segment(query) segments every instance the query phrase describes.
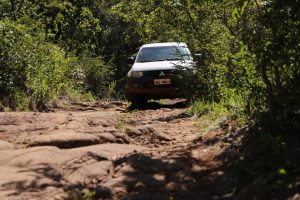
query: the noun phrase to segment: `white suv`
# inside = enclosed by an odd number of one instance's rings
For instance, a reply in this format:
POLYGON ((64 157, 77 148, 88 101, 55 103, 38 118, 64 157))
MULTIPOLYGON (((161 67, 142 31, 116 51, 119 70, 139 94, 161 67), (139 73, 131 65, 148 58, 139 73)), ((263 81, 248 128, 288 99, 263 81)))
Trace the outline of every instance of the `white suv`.
POLYGON ((149 99, 153 99, 174 98, 178 97, 177 90, 178 84, 178 80, 176 77, 181 69, 192 68, 194 64, 190 51, 185 43, 173 43, 156 43, 143 45, 140 49, 138 53, 136 58, 130 58, 133 64, 130 70, 127 75, 128 79, 127 85, 129 97, 132 103, 136 105, 140 105, 144 103, 149 99))

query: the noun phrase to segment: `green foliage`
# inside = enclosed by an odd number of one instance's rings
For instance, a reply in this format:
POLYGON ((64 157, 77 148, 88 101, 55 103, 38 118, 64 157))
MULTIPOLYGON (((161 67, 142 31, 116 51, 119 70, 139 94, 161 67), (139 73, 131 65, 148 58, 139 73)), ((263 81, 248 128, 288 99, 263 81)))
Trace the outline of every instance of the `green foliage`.
POLYGON ((30 51, 28 45, 28 40, 31 40, 31 37, 29 35, 25 35, 25 30, 24 32, 25 27, 21 26, 15 26, 9 21, 0 22, 0 42, 1 56, 0 61, 1 65, 0 78, 0 83, 1 97, 7 96, 14 90, 19 88, 21 89, 25 88, 25 73, 26 73, 24 65, 26 65, 27 57, 30 51))
POLYGON ((30 100, 25 92, 21 91, 15 91, 12 98, 15 105, 14 104, 14 109, 17 111, 28 111, 30 107, 30 100))
POLYGON ((186 71, 178 78, 182 80, 181 93, 190 100, 202 99, 206 102, 214 102, 224 104, 238 104, 242 113, 259 118, 264 113, 277 124, 282 119, 295 124, 300 106, 299 101, 299 56, 299 5, 293 1, 282 1, 278 0, 262 1, 240 0, 236 1, 210 0, 205 1, 173 0, 154 1, 122 0, 107 1, 103 0, 89 1, 68 0, 64 1, 17 1, 1 0, 0 9, 1 31, 0 46, 1 50, 0 95, 2 100, 10 98, 15 91, 22 91, 32 100, 42 104, 58 95, 63 90, 69 87, 82 93, 92 92, 93 96, 118 98, 125 95, 126 67, 125 58, 135 53, 141 44, 150 42, 185 41, 194 52, 203 54, 201 58, 195 58, 198 66, 192 71, 186 71))
POLYGON ((90 200, 94 199, 94 198, 96 194, 96 192, 94 191, 90 191, 86 193, 85 193, 83 197, 80 199, 85 200, 90 200))
POLYGON ((26 84, 27 88, 31 93, 32 97, 39 103, 43 104, 49 100, 57 96, 66 82, 65 81, 65 72, 68 67, 68 60, 64 56, 64 52, 60 49, 54 45, 45 43, 46 44, 39 44, 38 48, 34 54, 34 60, 28 64, 26 71, 27 73, 27 79, 26 84))
POLYGON ((299 27, 299 5, 293 1, 283 1, 274 0, 270 1, 255 1, 249 4, 248 9, 239 20, 241 23, 234 25, 237 26, 230 29, 239 29, 235 36, 240 39, 247 47, 249 52, 254 55, 255 64, 254 68, 264 87, 260 87, 260 95, 257 99, 265 102, 259 102, 265 105, 266 109, 273 121, 272 123, 277 123, 283 120, 285 121, 289 119, 276 119, 276 116, 285 116, 281 113, 285 113, 290 116, 295 114, 295 107, 299 107, 299 103, 294 101, 294 97, 299 96, 296 91, 300 88, 297 81, 299 78, 299 48, 300 38, 298 33, 299 27))
POLYGON ((109 84, 108 89, 108 98, 110 98, 116 96, 116 81, 113 81, 109 84))
POLYGON ((194 101, 188 113, 194 116, 201 117, 199 116, 206 115, 210 115, 208 114, 215 116, 225 116, 229 113, 227 108, 223 105, 219 103, 211 102, 213 103, 202 101, 194 101))
MULTIPOLYGON (((181 83, 179 91, 192 102, 190 114, 201 117, 203 126, 227 117, 235 119, 245 115, 257 123, 260 128, 269 127, 256 136, 253 144, 237 162, 240 167, 235 173, 240 173, 245 184, 255 176, 258 171, 260 176, 272 171, 270 181, 277 181, 291 174, 297 174, 299 163, 293 164, 300 159, 291 155, 299 155, 299 138, 295 133, 299 133, 300 109, 300 44, 299 1, 291 0, 178 0, 104 0, 90 1, 70 0, 58 1, 0 0, 0 112, 10 109, 19 111, 37 107, 44 108, 47 102, 62 96, 73 101, 84 101, 99 98, 123 98, 125 91, 126 74, 128 70, 125 57, 135 54, 142 43, 156 42, 179 41, 186 42, 193 52, 202 54, 202 57, 194 57, 197 62, 194 70, 183 71, 178 77, 181 83)), ((92 198, 94 193, 88 193, 85 198, 92 198)))
MULTIPOLYGON (((2 54, 0 62, 1 63, 0 80, 1 98, 7 97, 15 93, 17 97, 20 93, 22 97, 26 94, 35 102, 39 105, 43 105, 50 99, 56 96, 60 91, 63 84, 65 84, 64 80, 65 71, 68 66, 68 60, 64 58, 65 53, 61 49, 54 45, 46 42, 44 40, 43 34, 38 34, 35 36, 30 35, 30 30, 25 26, 24 26, 8 20, 0 22, 0 42, 1 54, 2 54)), ((15 100, 16 104, 19 101, 15 100)))
POLYGON ((90 91, 95 95, 99 97, 105 97, 109 96, 111 88, 109 88, 110 84, 113 80, 112 79, 114 76, 114 67, 111 61, 105 64, 101 57, 93 57, 85 55, 79 56, 81 57, 70 59, 72 60, 71 64, 71 68, 69 68, 69 73, 71 80, 75 80, 75 84, 71 87, 81 89, 84 91, 90 91))
POLYGON ((213 117, 212 118, 225 116, 231 119, 235 120, 239 118, 243 118, 243 117, 246 113, 247 115, 245 105, 246 103, 243 97, 239 94, 233 90, 228 90, 227 93, 227 97, 218 102, 212 101, 207 101, 203 99, 201 100, 193 101, 190 108, 188 112, 190 115, 199 117, 205 115, 209 115, 213 117))
MULTIPOLYGON (((108 87, 115 75, 115 66, 111 61, 115 56, 108 52, 107 53, 110 57, 103 58, 102 53, 104 49, 103 44, 109 45, 111 41, 104 42, 104 33, 101 27, 101 19, 110 17, 103 11, 102 6, 106 6, 105 1, 91 2, 67 1, 36 2, 32 1, 11 1, 1 0, 0 9, 2 11, 0 15, 1 31, 1 37, 0 42, 1 54, 0 87, 1 91, 0 98, 6 106, 16 107, 13 96, 15 91, 20 91, 29 97, 32 108, 37 106, 41 108, 50 100, 62 94, 78 94, 72 96, 90 96, 107 97, 111 91, 108 87), (102 10, 99 14, 99 9, 102 10)), ((116 33, 114 37, 119 37, 116 33)), ((88 97, 83 99, 92 99, 88 97)))
POLYGON ((64 97, 67 98, 68 101, 75 102, 84 102, 95 101, 96 99, 95 95, 91 92, 85 92, 77 88, 75 89, 71 87, 69 87, 64 90, 63 94, 61 94, 63 98, 64 97))

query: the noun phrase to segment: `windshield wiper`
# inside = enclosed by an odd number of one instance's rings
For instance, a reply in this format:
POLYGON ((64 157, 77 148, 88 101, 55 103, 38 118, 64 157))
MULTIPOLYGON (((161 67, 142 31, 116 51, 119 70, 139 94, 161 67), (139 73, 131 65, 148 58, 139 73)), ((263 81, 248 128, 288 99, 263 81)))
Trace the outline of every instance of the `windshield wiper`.
POLYGON ((182 58, 175 58, 171 59, 166 59, 167 61, 171 61, 184 60, 182 58))
POLYGON ((145 62, 156 62, 153 60, 140 60, 142 61, 137 61, 142 63, 145 62))

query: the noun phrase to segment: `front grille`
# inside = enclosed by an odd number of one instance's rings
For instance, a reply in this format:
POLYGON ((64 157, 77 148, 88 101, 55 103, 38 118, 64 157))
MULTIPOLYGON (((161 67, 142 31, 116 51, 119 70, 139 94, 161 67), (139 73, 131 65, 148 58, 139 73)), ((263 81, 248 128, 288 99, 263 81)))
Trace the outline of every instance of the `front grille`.
POLYGON ((145 71, 144 73, 144 77, 148 78, 148 77, 154 78, 167 77, 171 77, 169 76, 173 75, 177 73, 176 71, 178 70, 156 70, 152 71, 145 71), (162 75, 163 74, 165 75, 162 75))

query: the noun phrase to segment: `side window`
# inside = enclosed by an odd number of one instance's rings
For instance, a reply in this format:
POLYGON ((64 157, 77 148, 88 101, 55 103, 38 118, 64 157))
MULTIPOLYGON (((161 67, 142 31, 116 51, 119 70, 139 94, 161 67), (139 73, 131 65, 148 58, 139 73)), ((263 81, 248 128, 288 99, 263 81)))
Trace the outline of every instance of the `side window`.
POLYGON ((192 59, 191 58, 191 55, 190 50, 186 47, 184 47, 182 48, 183 52, 181 54, 183 58, 183 59, 188 60, 192 59))

